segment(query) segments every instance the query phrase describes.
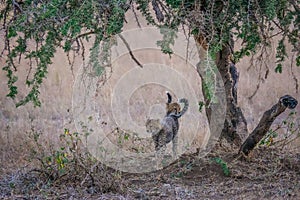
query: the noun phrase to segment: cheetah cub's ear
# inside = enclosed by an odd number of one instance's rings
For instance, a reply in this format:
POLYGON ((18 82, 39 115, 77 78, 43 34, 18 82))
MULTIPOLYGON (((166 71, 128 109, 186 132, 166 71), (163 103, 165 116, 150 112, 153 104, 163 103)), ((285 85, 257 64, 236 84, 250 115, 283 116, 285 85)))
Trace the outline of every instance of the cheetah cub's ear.
POLYGON ((169 91, 166 91, 166 92, 168 99, 167 104, 170 104, 172 101, 172 97, 169 91))

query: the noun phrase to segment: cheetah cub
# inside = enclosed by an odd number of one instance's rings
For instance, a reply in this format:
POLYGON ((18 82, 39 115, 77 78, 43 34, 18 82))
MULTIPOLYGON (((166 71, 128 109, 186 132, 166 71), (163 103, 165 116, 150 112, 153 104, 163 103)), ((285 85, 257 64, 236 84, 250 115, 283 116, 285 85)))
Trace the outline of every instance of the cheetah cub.
POLYGON ((188 109, 189 105, 188 100, 184 98, 180 99, 178 103, 176 102, 172 102, 172 97, 170 93, 166 91, 167 97, 168 95, 168 100, 166 104, 166 114, 162 120, 156 119, 148 119, 146 122, 146 128, 147 132, 152 134, 152 138, 154 142, 155 146, 156 155, 157 161, 161 162, 161 160, 163 157, 166 149, 166 145, 170 142, 172 141, 172 146, 173 158, 177 158, 178 133, 179 128, 179 124, 178 120, 188 109), (183 107, 182 111, 179 103, 184 103, 184 109, 183 107))

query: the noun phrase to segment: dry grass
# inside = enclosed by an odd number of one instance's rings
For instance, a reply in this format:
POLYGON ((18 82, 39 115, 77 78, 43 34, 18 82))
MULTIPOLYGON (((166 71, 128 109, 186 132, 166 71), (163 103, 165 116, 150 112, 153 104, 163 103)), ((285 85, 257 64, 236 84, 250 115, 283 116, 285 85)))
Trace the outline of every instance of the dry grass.
POLYGON ((135 187, 136 191, 143 191, 144 195, 149 197, 149 199, 275 199, 299 199, 300 179, 300 154, 288 151, 282 152, 275 148, 269 148, 265 149, 259 149, 254 152, 253 157, 248 160, 233 159, 235 155, 234 151, 225 153, 221 151, 216 150, 205 158, 197 159, 197 155, 189 156, 185 156, 178 162, 164 170, 150 175, 132 176, 130 180, 132 187, 135 187), (214 162, 212 158, 222 158, 227 165, 230 172, 230 176, 225 176, 222 167, 214 162))
POLYGON ((300 195, 299 191, 300 187, 300 151, 282 150, 275 147, 261 147, 255 150, 248 159, 236 159, 235 156, 237 149, 232 147, 224 146, 218 146, 208 155, 204 158, 198 158, 198 154, 182 156, 179 161, 162 170, 146 174, 134 174, 122 173, 109 168, 94 160, 81 154, 76 154, 81 158, 77 158, 76 162, 71 162, 64 168, 65 172, 55 176, 41 166, 37 165, 28 165, 25 167, 17 166, 14 172, 3 173, 0 182, 0 198, 9 199, 128 199, 299 199, 300 195), (215 157, 223 161, 225 167, 215 162, 215 157), (227 168, 230 173, 227 177, 224 172, 227 168))

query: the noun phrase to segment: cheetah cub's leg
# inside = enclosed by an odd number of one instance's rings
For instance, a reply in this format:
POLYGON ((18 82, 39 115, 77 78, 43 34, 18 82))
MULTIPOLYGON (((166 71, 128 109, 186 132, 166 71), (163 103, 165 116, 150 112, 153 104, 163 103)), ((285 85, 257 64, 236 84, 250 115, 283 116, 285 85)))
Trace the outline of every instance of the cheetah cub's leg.
POLYGON ((167 145, 166 147, 166 138, 164 134, 160 134, 158 139, 157 142, 155 150, 156 150, 156 168, 158 169, 163 168, 163 164, 164 164, 163 162, 164 156, 166 149, 167 145))
POLYGON ((178 147, 178 134, 176 134, 172 141, 172 145, 173 159, 177 159, 178 157, 178 151, 177 153, 178 147))

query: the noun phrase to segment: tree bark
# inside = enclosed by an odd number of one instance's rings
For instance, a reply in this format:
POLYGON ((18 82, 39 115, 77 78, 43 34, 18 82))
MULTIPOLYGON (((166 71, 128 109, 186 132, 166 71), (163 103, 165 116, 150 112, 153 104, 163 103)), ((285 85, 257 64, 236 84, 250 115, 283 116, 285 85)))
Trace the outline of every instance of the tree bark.
MULTIPOLYGON (((226 111, 226 115, 223 129, 221 134, 221 138, 225 138, 226 140, 239 146, 241 145, 242 141, 240 135, 248 135, 247 123, 241 109, 237 105, 237 93, 238 73, 234 62, 231 61, 232 51, 234 43, 233 40, 228 44, 223 46, 222 50, 217 53, 215 62, 218 69, 221 75, 224 85, 225 89, 227 106, 226 111)), ((211 107, 207 106, 211 103, 209 98, 206 96, 204 91, 203 91, 205 106, 206 113, 209 123, 211 118, 211 107)), ((203 35, 195 36, 196 43, 204 49, 204 51, 207 51, 207 44, 204 39, 203 35)), ((202 91, 203 89, 204 79, 205 73, 204 69, 197 67, 198 74, 200 75, 202 82, 202 91)), ((200 62, 205 59, 207 55, 199 50, 200 62)))
POLYGON ((223 47, 216 57, 216 64, 219 71, 222 77, 224 84, 226 95, 227 105, 226 116, 223 129, 221 134, 221 138, 225 138, 227 141, 235 143, 238 146, 240 146, 242 142, 242 139, 240 135, 244 135, 248 134, 247 123, 241 109, 237 105, 237 91, 238 75, 237 70, 235 66, 235 63, 231 61, 232 51, 234 43, 233 40, 230 43, 223 47))
POLYGON ((272 106, 272 108, 266 111, 265 112, 262 117, 258 125, 248 137, 242 145, 239 151, 240 152, 241 152, 247 156, 250 152, 264 136, 265 136, 269 129, 272 124, 276 118, 278 116, 283 112, 287 109, 286 108, 292 109, 296 107, 298 103, 296 99, 288 95, 286 95, 280 98, 278 103, 272 106))

